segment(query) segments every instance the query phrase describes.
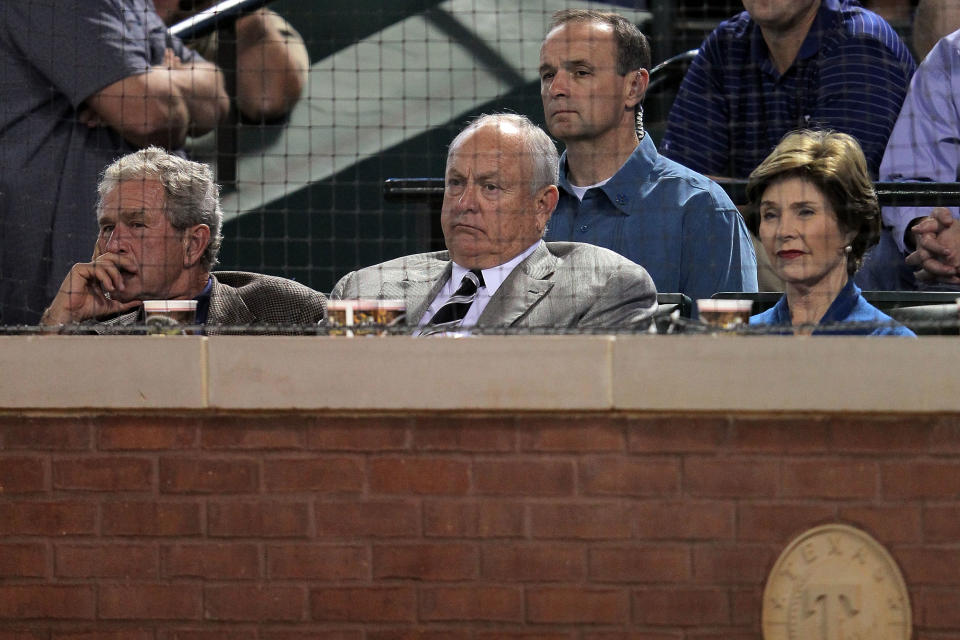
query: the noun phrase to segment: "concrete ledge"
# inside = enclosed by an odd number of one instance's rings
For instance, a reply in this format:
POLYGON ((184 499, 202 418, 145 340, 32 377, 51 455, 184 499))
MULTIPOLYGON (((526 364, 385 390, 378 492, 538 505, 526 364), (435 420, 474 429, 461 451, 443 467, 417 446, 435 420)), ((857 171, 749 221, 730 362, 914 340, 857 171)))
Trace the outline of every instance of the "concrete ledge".
POLYGON ((960 412, 960 341, 947 336, 917 339, 824 337, 810 338, 710 336, 522 336, 454 339, 286 337, 0 336, 0 408, 18 410, 88 409, 98 410, 165 409, 253 410, 318 409, 347 410, 558 410, 755 411, 960 412))
POLYGON ((610 409, 612 338, 605 336, 517 336, 451 339, 379 338, 276 338, 252 344, 249 337, 210 337, 210 405, 223 409, 286 408, 309 409, 516 409, 525 410, 578 409, 597 410, 610 409))
POLYGON ((0 407, 23 409, 195 409, 207 407, 205 338, 196 337, 104 336, 52 336, 0 336, 0 407))

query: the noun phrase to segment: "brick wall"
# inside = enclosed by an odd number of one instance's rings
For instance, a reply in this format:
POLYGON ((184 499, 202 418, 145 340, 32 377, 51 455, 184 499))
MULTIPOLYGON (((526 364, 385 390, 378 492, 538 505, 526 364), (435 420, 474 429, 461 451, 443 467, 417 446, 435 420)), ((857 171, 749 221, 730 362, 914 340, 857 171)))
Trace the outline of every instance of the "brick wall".
POLYGON ((901 567, 912 598, 914 625, 920 639, 956 638, 960 633, 960 423, 956 416, 540 415, 279 415, 229 416, 204 415, 44 417, 0 416, 0 640, 334 639, 341 640, 473 639, 696 640, 758 638, 763 582, 776 557, 793 536, 817 524, 840 521, 864 528, 886 546, 901 567))

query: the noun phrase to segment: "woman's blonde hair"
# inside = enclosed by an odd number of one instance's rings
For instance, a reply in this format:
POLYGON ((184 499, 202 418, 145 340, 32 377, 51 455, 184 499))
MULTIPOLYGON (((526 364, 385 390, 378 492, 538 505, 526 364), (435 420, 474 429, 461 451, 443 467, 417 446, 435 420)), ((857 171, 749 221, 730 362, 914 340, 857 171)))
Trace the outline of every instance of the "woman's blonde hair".
POLYGON ((868 172, 865 158, 859 143, 849 135, 832 131, 800 130, 786 135, 769 155, 748 177, 747 196, 749 204, 748 223, 755 234, 759 227, 759 204, 766 189, 776 182, 791 178, 801 178, 816 186, 826 197, 836 215, 838 225, 842 233, 855 232, 855 237, 850 243, 847 265, 848 275, 852 276, 859 266, 866 251, 878 241, 880 232, 880 210, 873 184, 868 172))

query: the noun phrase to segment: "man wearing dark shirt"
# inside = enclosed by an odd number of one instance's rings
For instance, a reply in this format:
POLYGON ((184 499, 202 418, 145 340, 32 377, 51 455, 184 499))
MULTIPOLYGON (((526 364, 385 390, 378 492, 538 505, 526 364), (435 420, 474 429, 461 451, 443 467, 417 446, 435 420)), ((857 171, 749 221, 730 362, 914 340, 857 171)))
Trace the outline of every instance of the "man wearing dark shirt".
POLYGON ((744 12, 720 24, 705 40, 685 77, 671 111, 662 149, 665 156, 708 175, 745 178, 766 156, 787 132, 800 128, 822 128, 850 134, 862 145, 871 174, 876 176, 887 141, 902 104, 915 64, 905 44, 881 17, 862 8, 852 0, 743 0, 744 12))

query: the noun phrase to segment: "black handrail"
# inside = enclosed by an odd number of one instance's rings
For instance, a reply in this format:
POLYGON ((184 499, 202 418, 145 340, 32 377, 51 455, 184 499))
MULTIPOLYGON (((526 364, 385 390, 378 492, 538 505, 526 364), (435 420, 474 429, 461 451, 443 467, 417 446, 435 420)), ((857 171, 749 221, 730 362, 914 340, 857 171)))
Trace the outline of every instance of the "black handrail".
POLYGON ((238 18, 254 11, 270 3, 273 0, 224 0, 175 25, 171 26, 168 30, 170 34, 185 40, 204 36, 227 24, 231 24, 238 18))
MULTIPOLYGON (((960 206, 960 182, 943 183, 923 182, 878 182, 874 184, 880 206, 913 206, 922 207, 945 206, 960 206)), ((428 201, 443 198, 444 182, 442 178, 391 178, 384 181, 383 196, 387 202, 418 201, 428 201)), ((721 180, 717 183, 724 189, 736 204, 746 204, 746 180, 721 180)))

